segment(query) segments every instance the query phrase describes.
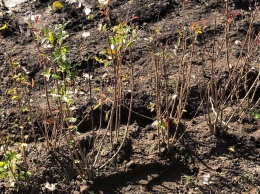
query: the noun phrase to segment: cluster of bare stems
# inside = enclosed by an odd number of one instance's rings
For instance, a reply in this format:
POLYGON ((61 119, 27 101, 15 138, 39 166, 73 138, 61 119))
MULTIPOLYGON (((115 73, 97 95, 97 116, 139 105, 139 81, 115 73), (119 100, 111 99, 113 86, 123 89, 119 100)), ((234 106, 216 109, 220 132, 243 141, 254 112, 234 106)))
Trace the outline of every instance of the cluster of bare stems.
POLYGON ((178 73, 173 82, 169 78, 169 70, 172 66, 167 60, 172 57, 169 47, 171 47, 167 43, 163 46, 159 43, 156 42, 157 35, 159 34, 159 28, 157 28, 152 36, 152 40, 151 45, 154 64, 154 75, 156 83, 156 99, 155 103, 157 116, 156 117, 158 141, 158 151, 161 152, 164 150, 165 146, 161 146, 165 144, 168 150, 171 143, 177 143, 177 135, 179 131, 181 124, 181 120, 186 107, 190 91, 191 77, 192 66, 191 62, 193 58, 194 54, 194 44, 193 44, 196 40, 195 36, 191 36, 187 31, 183 30, 179 37, 178 42, 175 46, 180 48, 181 52, 179 67, 178 73), (174 94, 169 93, 170 82, 174 83, 174 94), (187 45, 190 40, 195 41, 190 45, 192 45, 190 50, 187 49, 187 45), (187 59, 187 55, 190 55, 190 60, 187 59), (170 130, 175 132, 171 134, 170 130), (164 111, 161 107, 165 107, 164 111))
MULTIPOLYGON (((259 71, 256 70, 257 76, 253 78, 248 76, 250 71, 250 60, 256 47, 259 47, 258 37, 253 30, 253 25, 256 20, 256 16, 258 9, 256 5, 251 11, 250 24, 245 38, 242 43, 240 53, 236 62, 231 65, 230 58, 230 49, 232 45, 229 40, 229 35, 230 27, 234 19, 238 14, 231 11, 230 6, 230 2, 226 1, 225 7, 226 13, 225 32, 222 43, 217 42, 216 33, 214 33, 212 50, 209 51, 211 60, 210 75, 210 80, 200 79, 201 71, 194 75, 192 72, 197 71, 191 61, 200 57, 196 55, 196 50, 201 50, 197 40, 197 36, 204 27, 204 21, 200 22, 200 25, 191 25, 190 30, 194 32, 195 36, 183 30, 177 44, 180 48, 181 54, 177 79, 173 95, 169 93, 169 83, 172 83, 167 73, 171 66, 167 61, 170 50, 168 44, 162 46, 156 41, 156 37, 159 33, 159 28, 156 29, 152 37, 152 52, 154 64, 154 75, 156 82, 156 108, 157 118, 158 151, 162 152, 161 146, 166 144, 168 149, 172 141, 177 143, 183 135, 183 133, 176 139, 181 124, 181 120, 190 95, 192 75, 196 78, 199 91, 200 107, 203 111, 210 130, 213 134, 217 134, 219 126, 230 128, 229 123, 234 115, 242 106, 246 101, 247 105, 247 110, 252 109, 259 104, 259 99, 255 102, 254 100, 259 89, 259 71), (220 83, 220 78, 217 73, 221 55, 224 51, 227 64, 223 67, 227 69, 228 75, 224 83, 220 83), (237 105, 226 122, 223 118, 223 110, 235 103, 235 100, 237 105), (171 125, 175 125, 174 135, 170 135, 171 125), (247 53, 244 58, 242 53, 246 49, 247 53), (245 93, 241 98, 241 90, 245 93), (161 107, 165 107, 164 111, 161 107), (164 101, 162 96, 165 96, 164 101), (161 80, 163 80, 163 85, 161 80)), ((205 72, 204 65, 202 71, 205 72)), ((216 19, 215 21, 215 30, 216 28, 216 19)), ((206 44, 205 47, 204 53, 206 50, 206 44)))
MULTIPOLYGON (((256 35, 253 29, 253 25, 256 20, 257 7, 253 10, 251 10, 250 24, 245 37, 242 43, 240 53, 235 63, 230 61, 230 48, 233 46, 229 40, 229 31, 233 21, 231 11, 229 5, 229 1, 226 1, 226 13, 225 32, 223 40, 221 43, 218 42, 215 35, 213 40, 214 42, 211 53, 211 64, 210 79, 205 89, 203 85, 203 80, 199 80, 198 83, 203 110, 210 129, 210 131, 217 135, 219 126, 230 128, 229 124, 232 118, 238 110, 242 110, 242 105, 247 104, 247 110, 253 109, 259 103, 259 99, 254 105, 254 101, 257 91, 259 91, 259 70, 254 71, 257 73, 256 78, 247 76, 255 68, 250 66, 251 58, 257 47, 256 35), (220 83, 220 79, 217 74, 217 67, 221 65, 218 59, 224 51, 226 58, 226 65, 222 64, 227 70, 227 77, 224 83, 220 83), (231 106, 236 101, 237 105, 227 121, 223 121, 223 112, 226 108, 231 106), (241 98, 240 91, 244 91, 245 95, 241 98), (247 51, 245 56, 242 55, 243 49, 247 51), (209 114, 213 111, 213 115, 209 114)), ((215 22, 215 30, 216 28, 216 20, 215 22)))
MULTIPOLYGON (((66 140, 68 149, 75 168, 82 179, 91 178, 94 170, 102 168, 115 159, 122 148, 128 136, 129 126, 131 123, 131 117, 133 104, 134 86, 135 81, 133 76, 134 64, 132 61, 132 53, 131 46, 123 44, 114 51, 110 38, 116 35, 107 30, 108 48, 110 48, 111 66, 113 73, 113 89, 112 96, 108 99, 112 104, 110 110, 106 129, 101 132, 102 108, 102 104, 100 107, 100 125, 97 131, 92 122, 92 148, 87 155, 80 145, 80 138, 76 132, 76 126, 72 125, 68 119, 72 117, 69 103, 63 101, 61 95, 54 99, 50 95, 50 91, 53 87, 57 94, 61 90, 61 86, 64 91, 75 90, 75 86, 71 85, 67 80, 64 72, 60 79, 55 79, 52 87, 46 77, 44 77, 44 85, 46 101, 46 108, 42 108, 37 102, 37 98, 34 96, 35 107, 39 107, 37 111, 43 115, 43 124, 39 123, 45 137, 47 150, 54 150, 61 145, 62 139, 66 140), (123 136, 121 136, 122 122, 122 108, 124 105, 124 90, 131 90, 131 97, 128 107, 129 111, 127 124, 124 128, 123 136), (102 164, 100 164, 100 154, 107 140, 109 140, 113 153, 112 157, 102 164), (129 88, 124 88, 123 81, 125 67, 129 70, 130 84, 129 88), (125 66, 123 59, 127 52, 130 59, 125 66)), ((251 11, 251 17, 249 29, 242 45, 240 55, 237 60, 236 64, 230 65, 230 51, 229 32, 230 26, 229 1, 226 1, 226 13, 225 34, 223 38, 223 42, 219 44, 215 35, 213 39, 214 43, 211 52, 211 65, 210 80, 205 87, 205 80, 198 79, 198 84, 200 93, 201 105, 210 129, 212 133, 217 134, 218 125, 223 125, 227 126, 238 109, 240 109, 242 104, 247 102, 248 108, 255 106, 259 104, 259 100, 253 105, 253 100, 259 87, 259 72, 256 79, 252 82, 248 76, 250 69, 250 58, 257 47, 255 39, 256 35, 253 29, 257 8, 251 11), (224 51, 226 56, 226 66, 228 74, 227 78, 223 84, 219 86, 219 80, 216 73, 219 59, 221 51, 224 51), (223 121, 223 110, 231 104, 235 100, 239 101, 237 107, 227 121, 223 121), (242 99, 239 96, 241 89, 246 92, 242 99), (246 57, 242 57, 242 52, 245 48, 247 51, 246 57)), ((156 85, 156 110, 158 151, 161 152, 164 144, 168 149, 172 143, 178 143, 177 135, 181 126, 181 121, 190 95, 193 66, 192 62, 196 56, 197 38, 201 29, 193 29, 193 35, 188 31, 183 29, 179 39, 177 47, 181 50, 178 73, 175 79, 174 94, 170 94, 169 89, 169 76, 168 72, 171 66, 168 60, 170 45, 159 46, 156 38, 159 33, 158 29, 152 34, 151 46, 154 68, 154 74, 156 85), (171 125, 174 124, 175 129, 173 135, 170 135, 171 125), (164 111, 161 107, 165 107, 164 111)), ((36 150, 39 143, 36 138, 34 123, 37 123, 32 104, 30 100, 32 96, 28 86, 18 82, 14 78, 13 83, 15 94, 18 98, 17 102, 19 118, 19 122, 21 130, 21 142, 26 143, 24 128, 26 119, 22 110, 23 105, 28 107, 30 125, 33 135, 36 150)), ((39 61, 44 72, 47 68, 51 68, 54 74, 57 74, 57 63, 49 59, 43 55, 38 43, 36 44, 41 57, 39 61)), ((13 78, 17 74, 12 57, 8 61, 11 67, 13 78)), ((22 153, 25 168, 28 169, 26 151, 26 147, 23 147, 22 153)), ((89 77, 88 83, 89 99, 93 99, 92 85, 89 77)), ((93 123, 93 108, 91 104, 90 114, 93 123)), ((125 43, 129 42, 132 37, 126 37, 125 43)), ((34 33, 32 20, 31 22, 32 35, 34 33)), ((57 45, 58 50, 62 45, 57 45)), ((105 18, 108 18, 109 12, 105 18)), ((108 25, 110 20, 107 19, 108 25)))

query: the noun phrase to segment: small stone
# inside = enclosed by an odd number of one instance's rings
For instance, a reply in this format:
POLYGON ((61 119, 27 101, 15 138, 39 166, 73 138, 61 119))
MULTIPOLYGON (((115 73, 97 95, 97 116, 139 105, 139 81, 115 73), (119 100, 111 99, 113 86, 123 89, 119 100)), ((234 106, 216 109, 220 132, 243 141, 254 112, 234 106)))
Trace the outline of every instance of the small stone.
POLYGON ((132 185, 129 185, 123 190, 127 191, 131 191, 132 189, 132 185))
POLYGON ((76 178, 76 180, 81 180, 81 176, 79 174, 76 178))
POLYGON ((129 168, 133 168, 135 166, 135 162, 132 160, 126 164, 126 167, 129 168))
POLYGON ((146 180, 141 180, 140 179, 139 184, 146 185, 148 184, 148 181, 146 180))
POLYGON ((87 190, 87 186, 85 185, 81 185, 80 188, 80 193, 81 193, 87 190))
POLYGON ((108 78, 108 74, 106 73, 105 72, 102 76, 103 79, 107 79, 108 78))
POLYGON ((149 134, 148 135, 148 140, 154 140, 155 138, 155 134, 153 133, 149 134))

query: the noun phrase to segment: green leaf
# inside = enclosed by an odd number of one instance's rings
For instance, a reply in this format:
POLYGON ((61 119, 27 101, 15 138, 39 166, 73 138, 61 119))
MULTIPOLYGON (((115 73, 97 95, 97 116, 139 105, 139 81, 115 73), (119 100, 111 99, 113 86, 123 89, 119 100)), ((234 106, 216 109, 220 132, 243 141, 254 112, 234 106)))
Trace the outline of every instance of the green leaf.
POLYGON ((50 95, 55 98, 57 98, 61 96, 55 93, 51 93, 50 95))
POLYGON ((93 110, 94 110, 100 107, 102 103, 100 98, 98 101, 98 105, 97 103, 93 108, 93 110))
POLYGON ((13 101, 19 97, 17 96, 12 96, 11 100, 13 101))
POLYGON ((49 77, 51 72, 50 68, 46 68, 44 72, 42 74, 43 76, 48 77, 49 77))
POLYGON ((20 176, 24 176, 25 174, 25 172, 24 171, 20 171, 20 176))
POLYGON ((3 30, 7 29, 7 24, 4 24, 1 28, 0 26, 0 31, 3 30))
MULTIPOLYGON (((69 70, 69 66, 67 62, 64 62, 60 64, 59 67, 61 72, 64 72, 69 70)), ((64 59, 63 61, 65 61, 64 59)))
POLYGON ((235 146, 229 146, 228 149, 230 152, 235 152, 235 146))
POLYGON ((260 119, 260 111, 255 109, 253 112, 254 118, 256 119, 260 119))
POLYGON ((60 79, 60 76, 56 74, 53 74, 52 77, 53 81, 54 80, 60 79))
POLYGON ((6 164, 4 162, 0 162, 0 167, 2 167, 6 164))
POLYGON ((8 172, 5 171, 5 172, 0 173, 0 178, 4 178, 8 177, 8 172))
POLYGON ((66 102, 68 102, 69 99, 67 95, 66 97, 64 94, 63 99, 63 101, 66 102))
POLYGON ((162 123, 158 122, 157 125, 158 128, 165 128, 165 127, 162 123))
POLYGON ((72 140, 68 140, 68 144, 71 145, 75 142, 72 140))
POLYGON ((61 47, 61 52, 62 54, 66 54, 67 50, 66 47, 61 47))
POLYGON ((102 63, 103 62, 102 59, 101 59, 96 56, 94 58, 98 63, 102 63))
POLYGON ((7 92, 7 94, 13 94, 15 91, 15 89, 8 89, 7 92))
POLYGON ((71 117, 69 120, 69 122, 74 123, 77 121, 77 118, 71 117))
POLYGON ((27 176, 31 176, 32 174, 32 172, 31 171, 27 171, 26 174, 27 176))
POLYGON ((131 41, 129 41, 126 45, 126 47, 130 47, 131 46, 133 42, 131 41))
POLYGON ((48 36, 47 37, 48 41, 52 44, 54 43, 54 38, 52 33, 50 32, 48 32, 48 36))
POLYGON ((20 77, 18 75, 14 75, 13 78, 13 79, 17 80, 16 79, 20 77))

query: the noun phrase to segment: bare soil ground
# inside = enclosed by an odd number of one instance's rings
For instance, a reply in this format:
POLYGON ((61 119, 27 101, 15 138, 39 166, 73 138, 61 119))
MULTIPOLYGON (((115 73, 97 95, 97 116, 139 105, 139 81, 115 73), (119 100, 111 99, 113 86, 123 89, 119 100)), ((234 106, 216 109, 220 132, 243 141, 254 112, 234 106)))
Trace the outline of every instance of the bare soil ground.
MULTIPOLYGON (((256 119, 246 103, 240 103, 245 96, 245 92, 241 91, 234 102, 229 104, 224 110, 222 117, 225 122, 234 114, 229 126, 221 125, 218 135, 211 134, 201 105, 198 79, 207 84, 210 80, 211 51, 216 42, 223 43, 225 36, 226 11, 224 2, 215 0, 204 1, 152 0, 136 0, 131 4, 126 0, 113 0, 110 5, 110 20, 113 26, 119 21, 131 17, 138 16, 133 22, 138 28, 138 40, 132 45, 135 85, 133 110, 129 134, 116 160, 94 173, 91 180, 82 181, 75 170, 66 145, 62 139, 56 148, 51 151, 47 151, 43 128, 44 112, 46 108, 40 53, 50 54, 50 50, 42 48, 40 52, 25 18, 31 15, 40 15, 39 21, 32 27, 36 29, 69 21, 65 28, 69 35, 64 44, 69 48, 68 59, 71 64, 78 64, 75 86, 85 92, 77 94, 73 103, 74 108, 73 114, 79 121, 83 121, 79 126, 81 147, 87 152, 91 149, 92 127, 99 128, 100 124, 100 109, 93 110, 93 117, 85 112, 93 105, 97 103, 99 98, 99 92, 93 90, 93 100, 87 94, 90 90, 86 74, 91 75, 92 88, 98 88, 103 87, 105 92, 113 83, 113 70, 111 66, 105 68, 90 57, 97 56, 102 49, 110 48, 104 33, 97 30, 98 24, 103 21, 103 17, 98 11, 98 1, 90 0, 86 3, 92 8, 94 20, 87 20, 83 7, 78 8, 78 3, 70 4, 61 0, 64 9, 57 11, 50 11, 49 6, 53 1, 40 1, 22 4, 13 10, 12 16, 1 14, 0 19, 0 25, 8 22, 8 27, 5 31, 1 31, 0 42, 0 109, 2 116, 0 122, 1 138, 9 134, 13 142, 21 142, 21 135, 19 129, 11 124, 18 120, 17 105, 11 102, 7 90, 12 87, 13 81, 8 59, 12 58, 28 70, 35 83, 31 91, 31 97, 37 105, 33 106, 36 120, 35 126, 37 145, 33 141, 31 128, 26 129, 26 133, 29 137, 27 151, 28 164, 33 174, 31 180, 32 184, 29 188, 18 190, 11 188, 7 179, 1 179, 0 193, 50 193, 44 187, 46 182, 56 185, 53 193, 233 193, 247 193, 256 194, 260 192, 260 119, 256 119), (154 32, 157 27, 160 31, 156 38, 158 47, 167 45, 169 50, 173 50, 179 35, 178 30, 184 26, 188 28, 193 22, 203 22, 203 32, 198 37, 192 72, 191 89, 182 119, 182 129, 178 137, 179 141, 171 146, 167 151, 158 154, 157 131, 152 125, 156 114, 149 109, 150 102, 155 102, 156 81, 154 75, 153 56, 148 46, 147 40, 154 32), (82 37, 84 31, 90 32, 90 36, 86 38, 82 37)), ((238 58, 242 55, 242 61, 247 60, 251 80, 256 79, 260 68, 260 55, 259 48, 251 48, 250 57, 246 58, 248 50, 242 46, 250 24, 250 3, 246 1, 233 1, 232 5, 234 16, 229 28, 230 56, 230 64, 235 64, 238 58), (235 44, 238 40, 242 44, 235 44)), ((167 72, 173 83, 169 90, 170 94, 174 95, 174 81, 177 77, 181 60, 181 53, 167 60, 167 72)), ((227 79, 226 55, 220 52, 216 65, 217 71, 216 75, 221 83, 227 79)), ((109 140, 106 140, 98 164, 104 164, 112 155, 109 140)), ((252 24, 252 36, 254 41, 260 29, 260 13, 257 9, 256 17, 252 24)), ((128 109, 122 108, 122 125, 119 138, 123 136, 128 116, 128 109)), ((131 83, 127 79, 124 83, 125 92, 124 102, 128 108, 130 96, 128 92, 131 83)), ((106 125, 105 113, 101 114, 101 129, 95 131, 93 135, 104 134, 106 125)), ((258 85, 255 96, 251 103, 251 107, 258 101, 260 94, 258 85)), ((1 13, 6 13, 7 9, 1 6, 1 13)), ((129 54, 126 54, 124 60, 129 62, 129 54)), ((260 110, 259 102, 253 109, 260 110)), ((127 66, 124 73, 129 73, 127 66)), ((214 113, 208 113, 214 118, 214 113)), ((110 109, 109 105, 103 109, 110 109)))

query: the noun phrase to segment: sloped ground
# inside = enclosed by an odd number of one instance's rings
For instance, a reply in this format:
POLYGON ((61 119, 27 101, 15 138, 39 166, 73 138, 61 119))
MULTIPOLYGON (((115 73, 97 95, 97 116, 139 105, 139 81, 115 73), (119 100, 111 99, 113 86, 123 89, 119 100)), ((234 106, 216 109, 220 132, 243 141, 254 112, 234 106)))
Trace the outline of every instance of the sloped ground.
MULTIPOLYGON (((46 143, 41 128, 36 129, 38 144, 34 144, 32 138, 28 138, 28 163, 33 173, 32 184, 29 189, 20 191, 17 193, 44 193, 43 188, 46 182, 57 184, 54 193, 259 193, 260 162, 259 157, 260 147, 259 143, 260 131, 259 119, 255 119, 251 111, 247 110, 245 105, 235 113, 228 127, 221 125, 222 130, 216 137, 210 131, 199 101, 198 79, 202 79, 206 84, 210 79, 211 54, 215 39, 221 46, 225 38, 225 4, 218 1, 178 1, 168 0, 154 1, 150 0, 129 2, 124 0, 111 2, 110 11, 110 21, 112 25, 116 25, 118 21, 125 20, 130 17, 138 16, 133 22, 138 28, 138 39, 132 46, 135 82, 134 99, 132 122, 127 140, 115 162, 110 163, 104 168, 95 173, 92 180, 86 183, 81 180, 73 167, 67 148, 62 139, 58 148, 48 152, 46 148, 46 143), (189 28, 192 22, 199 22, 204 24, 203 33, 199 36, 193 60, 192 79, 191 91, 183 118, 183 129, 180 133, 181 139, 166 152, 158 154, 157 139, 157 131, 150 125, 154 122, 155 113, 149 110, 150 103, 155 101, 156 84, 153 69, 153 56, 149 47, 149 39, 158 27, 161 30, 156 39, 158 46, 168 46, 171 57, 167 60, 167 72, 173 83, 170 88, 170 93, 174 95, 174 82, 177 76, 181 62, 181 52, 174 55, 173 50, 179 35, 178 30, 185 26, 189 28)), ((77 70, 78 77, 75 86, 85 91, 89 92, 88 79, 82 75, 89 74, 93 75, 92 88, 98 88, 103 85, 105 92, 113 82, 113 67, 105 67, 88 58, 98 54, 103 49, 108 49, 109 45, 103 33, 96 30, 98 25, 104 18, 98 11, 98 1, 91 0, 87 3, 92 9, 94 20, 88 20, 82 8, 77 8, 78 4, 69 4, 62 1, 64 8, 56 12, 50 11, 51 1, 38 1, 31 4, 23 4, 14 11, 12 17, 5 15, 1 16, 1 23, 8 22, 8 29, 1 32, 0 43, 0 73, 1 77, 0 98, 0 106, 2 117, 0 124, 2 135, 9 134, 14 141, 21 142, 19 130, 11 125, 18 117, 15 104, 10 102, 10 97, 5 93, 12 85, 11 69, 8 64, 9 58, 19 61, 32 75, 35 80, 35 86, 32 90, 32 98, 38 102, 35 108, 38 123, 42 123, 44 111, 37 112, 37 108, 46 109, 42 71, 39 53, 50 54, 50 50, 42 48, 38 51, 37 43, 34 39, 28 26, 24 19, 31 15, 40 15, 39 21, 32 27, 36 30, 51 25, 69 21, 65 28, 69 35, 65 42, 69 49, 68 58, 71 64, 80 64, 77 70), (90 37, 82 38, 83 31, 90 31, 90 37)), ((234 42, 239 41, 243 42, 250 24, 249 2, 245 1, 233 1, 234 13, 239 13, 231 23, 229 36, 230 46, 230 63, 235 64, 242 49, 242 56, 246 55, 249 50, 234 42)), ((75 98, 73 104, 75 108, 73 113, 78 119, 83 121, 79 128, 81 142, 86 151, 91 148, 90 141, 92 136, 91 127, 92 122, 90 115, 83 116, 92 103, 87 95, 80 93, 75 98)), ((225 82, 227 69, 225 54, 220 53, 216 63, 217 75, 220 81, 225 82)), ((253 48, 249 60, 249 66, 252 70, 252 77, 258 74, 259 68, 259 48, 253 48)), ((99 163, 103 164, 112 156, 109 141, 105 141, 99 163)), ((260 30, 260 15, 258 9, 253 25, 254 39, 260 30)), ((3 179, 1 183, 1 193, 15 193, 14 189, 8 188, 8 180, 3 179)), ((223 118, 228 121, 238 103, 225 108, 223 118)), ((93 124, 98 128, 100 111, 94 110, 93 124)), ((128 109, 124 108, 122 116, 122 123, 126 125, 128 109)), ((124 57, 126 73, 130 73, 127 65, 129 54, 124 57)), ((126 91, 130 89, 130 81, 126 80, 123 87, 126 91)), ((93 90, 94 104, 99 97, 99 93, 93 90)), ((126 92, 124 101, 127 105, 131 96, 126 92)), ((95 132, 95 135, 105 133, 105 128, 95 132)), ((122 138, 124 130, 123 126, 119 136, 122 138)), ((30 137, 32 133, 29 128, 26 132, 30 137)), ((255 100, 259 100, 259 88, 255 100)), ((106 122, 102 117, 104 128, 106 122)), ((245 97, 242 92, 239 98, 245 97)), ((259 110, 259 103, 255 108, 259 110)), ((4 14, 5 9, 1 8, 4 14)))

